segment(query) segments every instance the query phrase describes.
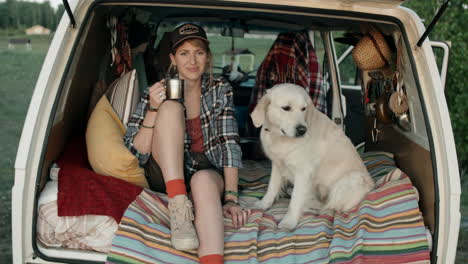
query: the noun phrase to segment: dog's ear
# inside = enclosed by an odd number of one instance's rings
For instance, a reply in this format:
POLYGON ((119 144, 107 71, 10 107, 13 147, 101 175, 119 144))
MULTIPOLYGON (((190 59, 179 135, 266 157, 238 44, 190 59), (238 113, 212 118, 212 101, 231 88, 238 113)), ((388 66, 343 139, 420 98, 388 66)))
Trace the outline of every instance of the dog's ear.
POLYGON ((308 94, 307 99, 307 108, 306 117, 307 123, 309 119, 313 117, 312 116, 316 109, 314 104, 310 96, 308 94))
POLYGON ((255 127, 259 127, 263 125, 265 120, 266 111, 268 106, 270 103, 270 94, 267 92, 259 101, 258 103, 251 114, 251 116, 253 123, 255 127))

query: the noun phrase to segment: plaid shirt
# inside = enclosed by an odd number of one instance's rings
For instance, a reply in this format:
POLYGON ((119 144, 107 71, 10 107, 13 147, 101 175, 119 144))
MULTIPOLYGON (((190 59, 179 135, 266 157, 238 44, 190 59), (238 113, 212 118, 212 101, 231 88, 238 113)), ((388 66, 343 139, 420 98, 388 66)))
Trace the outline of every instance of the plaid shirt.
MULTIPOLYGON (((234 115, 235 111, 233 103, 233 93, 231 85, 223 79, 219 79, 213 80, 212 85, 208 87, 209 78, 205 75, 202 82, 201 111, 200 115, 203 138, 204 153, 212 164, 219 169, 226 167, 233 167, 238 168, 242 167, 242 154, 240 146, 240 139, 238 133, 237 122, 234 115)), ((128 127, 124 139, 125 145, 139 160, 140 164, 144 164, 149 160, 150 153, 141 153, 135 149, 133 143, 134 137, 138 132, 147 110, 147 105, 149 101, 149 88, 146 89, 128 123, 128 127)), ((186 171, 191 175, 197 171, 197 163, 190 154, 190 147, 191 139, 186 131, 184 143, 184 160, 186 171)))
POLYGON ((301 86, 307 89, 312 100, 317 109, 326 114, 327 110, 326 101, 326 88, 323 82, 320 66, 314 49, 305 30, 300 32, 287 32, 279 34, 273 45, 257 71, 256 82, 256 86, 252 92, 252 96, 249 108, 252 111, 260 99, 266 92, 266 90, 277 84, 284 83, 293 83, 301 86))

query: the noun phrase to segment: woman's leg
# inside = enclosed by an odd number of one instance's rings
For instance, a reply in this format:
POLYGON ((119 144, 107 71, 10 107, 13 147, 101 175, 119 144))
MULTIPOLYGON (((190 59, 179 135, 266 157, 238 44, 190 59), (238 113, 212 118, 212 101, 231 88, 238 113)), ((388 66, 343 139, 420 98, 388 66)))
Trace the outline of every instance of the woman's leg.
POLYGON ((162 171, 165 182, 177 179, 184 179, 184 167, 183 163, 184 157, 184 145, 185 121, 183 105, 178 102, 170 100, 166 100, 159 108, 155 123, 157 124, 154 129, 153 138, 152 154, 162 171))
POLYGON ((214 170, 207 169, 196 172, 192 177, 190 183, 193 198, 195 206, 195 225, 198 235, 200 241, 200 245, 198 249, 198 256, 201 257, 211 255, 220 255, 222 260, 224 249, 224 219, 222 211, 221 196, 224 184, 221 176, 214 170))
POLYGON ((187 199, 186 187, 184 180, 184 145, 185 125, 184 110, 182 105, 178 102, 169 100, 164 102, 159 108, 155 123, 153 136, 152 155, 161 169, 169 198, 168 204, 171 228, 171 242, 173 247, 179 250, 189 250, 197 248, 199 244, 197 236, 193 224, 193 208, 191 202, 187 199))

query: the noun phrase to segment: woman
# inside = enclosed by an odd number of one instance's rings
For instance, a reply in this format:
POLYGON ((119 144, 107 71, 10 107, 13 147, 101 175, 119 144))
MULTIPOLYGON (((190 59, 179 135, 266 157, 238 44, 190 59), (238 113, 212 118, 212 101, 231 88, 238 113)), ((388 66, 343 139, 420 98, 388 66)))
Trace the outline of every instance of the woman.
POLYGON ((129 122, 125 140, 126 145, 137 157, 145 169, 145 174, 152 189, 159 192, 167 192, 169 199, 168 203, 171 227, 171 241, 174 248, 181 250, 187 250, 197 248, 201 263, 223 263, 224 237, 223 215, 232 218, 234 226, 241 226, 246 223, 250 211, 240 207, 238 203, 238 169, 241 165, 241 152, 236 120, 234 116, 233 95, 231 86, 222 79, 213 80, 211 73, 205 74, 211 67, 212 58, 205 31, 197 25, 185 24, 175 29, 171 34, 171 51, 169 55, 172 66, 177 69, 178 75, 185 83, 183 104, 174 100, 165 100, 165 88, 163 82, 158 82, 146 90, 132 118, 129 122), (192 212, 192 205, 187 195, 188 191, 189 186, 195 207, 195 218, 192 212))

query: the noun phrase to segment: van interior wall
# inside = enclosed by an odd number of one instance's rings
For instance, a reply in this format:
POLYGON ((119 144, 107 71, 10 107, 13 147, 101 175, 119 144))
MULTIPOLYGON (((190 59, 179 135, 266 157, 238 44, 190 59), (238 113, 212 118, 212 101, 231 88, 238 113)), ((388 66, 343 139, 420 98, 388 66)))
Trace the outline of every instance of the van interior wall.
MULTIPOLYGON (((58 159, 66 144, 73 136, 84 136, 88 118, 88 106, 92 91, 99 76, 99 67, 102 60, 106 53, 110 52, 110 34, 106 24, 105 16, 103 12, 94 12, 90 17, 87 25, 83 25, 85 28, 82 33, 78 38, 79 44, 71 58, 71 67, 65 78, 71 80, 68 87, 63 87, 62 93, 65 93, 64 89, 69 89, 61 121, 57 119, 49 134, 46 152, 40 178, 40 187, 41 191, 48 179, 50 166, 58 159)), ((60 105, 65 102, 59 102, 60 105)))
MULTIPOLYGON (((411 178, 413 184, 418 190, 420 198, 419 205, 423 215, 425 224, 434 232, 435 222, 435 198, 434 178, 432 164, 432 160, 430 152, 406 137, 391 125, 387 125, 380 130, 378 143, 373 143, 371 137, 370 132, 366 134, 366 151, 376 150, 389 152, 394 154, 396 163, 399 168, 411 178)), ((367 131, 372 131, 374 119, 373 118, 367 118, 367 131)))

